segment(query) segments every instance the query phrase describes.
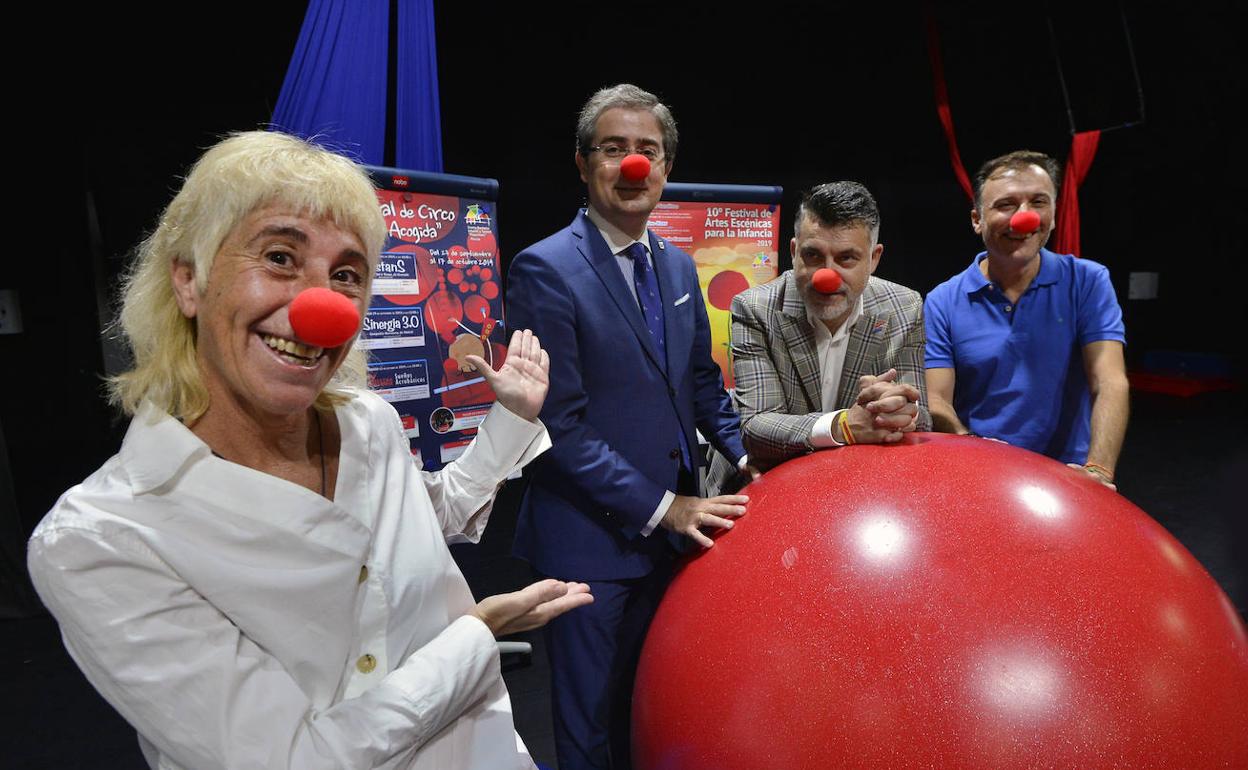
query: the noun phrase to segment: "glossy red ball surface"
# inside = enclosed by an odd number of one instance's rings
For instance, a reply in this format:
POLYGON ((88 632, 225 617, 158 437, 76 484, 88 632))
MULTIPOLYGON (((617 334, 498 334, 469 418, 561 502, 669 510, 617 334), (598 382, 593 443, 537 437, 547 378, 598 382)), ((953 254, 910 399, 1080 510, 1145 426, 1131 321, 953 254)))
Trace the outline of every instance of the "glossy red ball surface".
POLYGON ((634 153, 623 158, 620 163, 620 173, 626 180, 633 181, 639 181, 646 178, 651 173, 651 162, 643 155, 634 153))
POLYGON ((841 275, 837 271, 830 268, 820 268, 812 275, 811 282, 814 289, 824 294, 832 294, 839 290, 842 284, 842 280, 841 275))
POLYGON ((855 446, 815 453, 783 464, 746 488, 749 512, 708 551, 686 562, 671 585, 651 626, 638 669, 633 709, 633 759, 636 770, 724 770, 860 768, 1173 768, 1248 767, 1248 636, 1230 601, 1196 560, 1146 513, 1081 472, 1039 455, 984 439, 912 433, 900 446, 855 446))
POLYGON ((305 289, 293 300, 288 311, 290 323, 295 334, 301 341, 323 348, 337 347, 349 340, 360 329, 360 315, 354 303, 343 295, 328 289, 318 287, 305 289))
POLYGON ((1029 210, 1023 210, 1016 213, 1011 217, 1010 222, 1011 229, 1018 233, 1025 234, 1033 232, 1039 227, 1041 220, 1040 216, 1035 211, 1029 210))

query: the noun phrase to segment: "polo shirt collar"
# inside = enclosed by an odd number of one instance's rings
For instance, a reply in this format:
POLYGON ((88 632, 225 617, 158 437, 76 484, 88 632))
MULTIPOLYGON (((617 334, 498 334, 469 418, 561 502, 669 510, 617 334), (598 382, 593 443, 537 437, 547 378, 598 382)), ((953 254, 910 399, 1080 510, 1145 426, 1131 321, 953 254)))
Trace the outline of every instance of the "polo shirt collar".
POLYGON ((1036 277, 1033 280, 1032 285, 1050 285, 1058 283, 1061 277, 1061 270, 1057 255, 1047 250, 1042 248, 1040 252, 1041 265, 1036 277))
MULTIPOLYGON (((983 251, 976 255, 969 267, 963 272, 958 286, 965 294, 973 294, 986 290, 990 285, 988 280, 981 271, 979 266, 981 261, 987 257, 987 252, 983 251)), ((1041 262, 1039 271, 1028 287, 1054 284, 1059 282, 1061 275, 1061 269, 1056 255, 1046 249, 1042 248, 1039 254, 1041 262)))

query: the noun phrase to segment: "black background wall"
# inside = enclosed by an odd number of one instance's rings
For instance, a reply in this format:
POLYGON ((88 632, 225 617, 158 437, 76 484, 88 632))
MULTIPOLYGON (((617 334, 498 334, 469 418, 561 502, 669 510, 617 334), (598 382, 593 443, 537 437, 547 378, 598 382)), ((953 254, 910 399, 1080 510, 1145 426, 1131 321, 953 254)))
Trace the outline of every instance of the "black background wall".
MULTIPOLYGON (((446 171, 499 178, 502 257, 568 223, 584 192, 572 164, 574 122, 579 105, 598 86, 628 80, 656 92, 673 107, 682 133, 672 180, 781 184, 789 213, 802 187, 845 177, 864 181, 881 202, 885 251, 879 274, 926 291, 967 264, 979 245, 968 224, 968 203, 955 181, 934 107, 922 5, 914 2, 846 4, 775 1, 755 4, 507 4, 440 2, 436 5, 446 171)), ((264 125, 271 113, 303 18, 303 2, 196 6, 194 19, 90 7, 73 21, 51 15, 13 27, 42 52, 33 58, 12 49, 5 54, 20 114, 12 121, 10 194, 19 200, 7 221, 12 244, 0 287, 19 290, 25 332, 0 336, 0 419, 12 473, 11 503, 0 493, 0 540, 13 563, 28 532, 61 492, 96 468, 118 446, 123 427, 98 398, 106 353, 98 338, 123 261, 177 187, 176 177, 220 134, 264 125)), ((1126 313, 1130 361, 1156 348, 1207 351, 1229 356, 1242 375, 1243 303, 1237 268, 1245 253, 1242 205, 1248 191, 1237 116, 1242 109, 1244 60, 1229 3, 1184 3, 1126 9, 1147 105, 1145 125, 1105 134, 1081 196, 1084 255, 1109 264, 1126 313), (1130 271, 1160 272, 1160 297, 1128 302, 1125 282, 1130 271)), ((1137 110, 1117 3, 1023 7, 984 3, 946 4, 935 10, 961 151, 971 171, 985 158, 1024 146, 1065 158, 1070 135, 1045 15, 1052 20, 1080 129, 1130 120, 1137 110)), ((1240 424, 1215 439, 1243 447, 1240 424)))

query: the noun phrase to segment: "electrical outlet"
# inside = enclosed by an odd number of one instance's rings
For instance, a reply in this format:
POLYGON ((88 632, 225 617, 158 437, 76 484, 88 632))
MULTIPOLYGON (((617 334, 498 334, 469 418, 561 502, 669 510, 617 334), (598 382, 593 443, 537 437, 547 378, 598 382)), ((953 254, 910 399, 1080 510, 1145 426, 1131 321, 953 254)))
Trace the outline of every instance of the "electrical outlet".
POLYGON ((1158 295, 1159 273, 1155 272, 1130 272, 1129 276, 1128 289, 1128 300, 1156 299, 1158 295))
POLYGON ((0 289, 0 334, 21 334, 22 328, 18 294, 16 290, 0 289))

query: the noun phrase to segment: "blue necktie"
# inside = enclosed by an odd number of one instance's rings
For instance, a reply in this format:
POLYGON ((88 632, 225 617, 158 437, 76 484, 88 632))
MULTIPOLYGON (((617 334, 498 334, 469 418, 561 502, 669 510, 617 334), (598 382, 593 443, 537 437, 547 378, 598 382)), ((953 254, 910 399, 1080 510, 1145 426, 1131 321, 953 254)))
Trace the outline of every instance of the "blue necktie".
MULTIPOLYGON (((634 284, 641 312, 651 336, 657 347, 662 368, 666 373, 666 358, 664 320, 664 310, 659 291, 656 274, 650 264, 645 247, 639 242, 634 242, 621 253, 633 262, 634 284)), ((692 469, 691 457, 683 430, 677 424, 680 454, 685 469, 692 469)))
POLYGON ((659 292, 656 275, 649 262, 646 249, 640 242, 635 242, 621 252, 633 262, 633 280, 643 318, 658 351, 660 360, 665 372, 666 368, 665 334, 664 329, 664 312, 659 292))

